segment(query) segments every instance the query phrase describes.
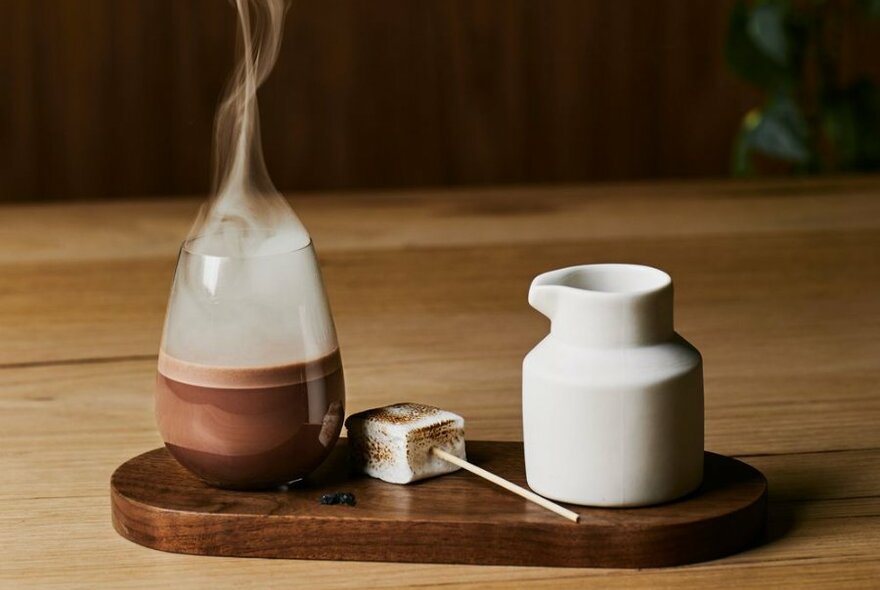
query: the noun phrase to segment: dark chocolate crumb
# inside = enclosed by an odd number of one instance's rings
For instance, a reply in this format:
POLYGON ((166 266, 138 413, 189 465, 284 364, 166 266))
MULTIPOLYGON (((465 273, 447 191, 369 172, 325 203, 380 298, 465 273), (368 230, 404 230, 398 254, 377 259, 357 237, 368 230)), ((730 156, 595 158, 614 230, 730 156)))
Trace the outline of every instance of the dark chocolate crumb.
POLYGON ((332 494, 325 494, 320 497, 319 502, 323 505, 333 505, 342 504, 352 506, 356 506, 356 499, 353 493, 347 492, 339 492, 332 494))
POLYGON ((339 503, 338 494, 323 494, 319 500, 320 504, 325 505, 334 505, 339 503))

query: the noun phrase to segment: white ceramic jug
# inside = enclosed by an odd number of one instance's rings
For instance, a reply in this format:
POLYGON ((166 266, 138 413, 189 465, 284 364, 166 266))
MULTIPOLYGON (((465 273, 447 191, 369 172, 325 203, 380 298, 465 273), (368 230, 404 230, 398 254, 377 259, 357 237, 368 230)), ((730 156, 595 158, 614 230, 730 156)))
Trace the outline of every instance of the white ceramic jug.
POLYGON ((551 320, 551 332, 523 360, 523 417, 526 475, 530 488, 551 499, 585 505, 617 507, 657 504, 683 496, 700 485, 703 469, 703 388, 701 356, 695 348, 673 331, 673 289, 670 275, 652 267, 623 264, 598 264, 565 268, 538 275, 530 286, 529 303, 551 320))

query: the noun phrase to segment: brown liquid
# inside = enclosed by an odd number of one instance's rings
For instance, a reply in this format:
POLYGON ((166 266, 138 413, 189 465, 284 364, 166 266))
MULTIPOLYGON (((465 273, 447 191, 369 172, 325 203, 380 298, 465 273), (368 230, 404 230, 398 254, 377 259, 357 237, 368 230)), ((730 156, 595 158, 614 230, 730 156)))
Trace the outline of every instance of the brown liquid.
POLYGON ((156 413, 160 432, 171 454, 186 468, 210 484, 220 487, 240 489, 257 489, 282 485, 305 477, 326 458, 339 436, 344 415, 344 382, 339 350, 316 361, 271 367, 241 368, 211 367, 186 363, 162 354, 160 358, 156 392, 156 413))

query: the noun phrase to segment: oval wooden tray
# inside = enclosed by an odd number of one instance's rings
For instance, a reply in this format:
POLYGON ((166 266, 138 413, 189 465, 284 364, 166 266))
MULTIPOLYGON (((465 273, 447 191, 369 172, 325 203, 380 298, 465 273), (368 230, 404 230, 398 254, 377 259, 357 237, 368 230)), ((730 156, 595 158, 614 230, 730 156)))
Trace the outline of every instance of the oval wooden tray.
MULTIPOLYGON (((144 546, 164 551, 208 555, 307 559, 585 567, 660 567, 710 560, 741 550, 760 539, 766 520, 767 481, 759 471, 737 460, 710 453, 705 456, 705 481, 699 490, 682 500, 654 507, 631 509, 599 509, 567 505, 583 517, 577 525, 463 471, 403 487, 347 472, 345 439, 341 439, 330 458, 309 480, 286 491, 242 492, 212 489, 179 466, 165 449, 156 449, 129 460, 116 470, 111 481, 113 527, 124 537, 144 546), (319 505, 320 495, 346 490, 356 494, 357 506, 319 505)), ((467 443, 468 457, 474 463, 525 486, 522 443, 473 441, 467 443)))

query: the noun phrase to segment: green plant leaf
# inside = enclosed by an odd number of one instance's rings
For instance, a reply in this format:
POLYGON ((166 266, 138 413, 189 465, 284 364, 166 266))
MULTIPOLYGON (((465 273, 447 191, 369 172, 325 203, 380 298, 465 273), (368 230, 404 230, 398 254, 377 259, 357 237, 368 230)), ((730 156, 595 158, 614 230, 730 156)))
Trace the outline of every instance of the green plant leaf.
POLYGON ((823 131, 834 152, 836 167, 840 170, 851 170, 857 158, 858 144, 858 137, 857 123, 853 105, 846 101, 836 99, 826 104, 822 114, 822 125, 823 131))
POLYGON ((742 177, 746 177, 754 175, 754 165, 752 161, 750 146, 748 140, 748 134, 747 123, 744 121, 734 140, 731 161, 731 168, 733 176, 742 177))
POLYGON ((866 14, 870 18, 880 18, 880 0, 858 0, 858 4, 866 14))
POLYGON ((786 29, 786 18, 789 8, 787 2, 768 2, 754 8, 748 18, 746 26, 748 35, 755 46, 776 63, 783 66, 787 64, 789 59, 789 50, 786 29))
POLYGON ((822 106, 822 128, 834 152, 838 169, 842 171, 873 171, 880 168, 880 91, 872 81, 862 78, 824 98, 822 106))
POLYGON ((768 100, 756 123, 746 131, 746 140, 752 151, 798 164, 806 164, 816 158, 810 147, 808 125, 800 108, 789 95, 777 94, 768 100))
POLYGON ((765 50, 757 45, 750 30, 751 13, 745 0, 737 0, 732 8, 725 45, 725 56, 733 72, 745 80, 771 91, 783 91, 791 88, 798 75, 799 64, 782 64, 773 59, 765 50))

